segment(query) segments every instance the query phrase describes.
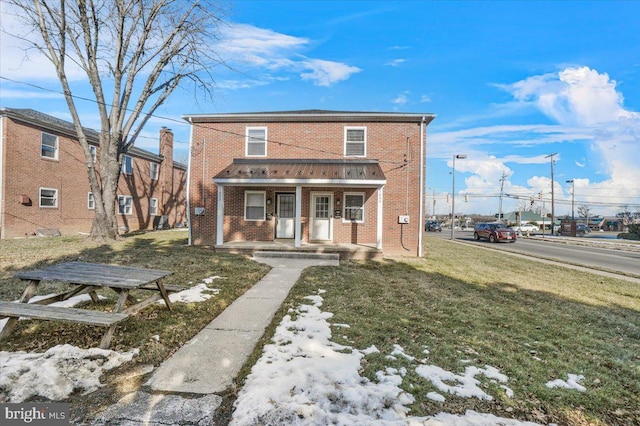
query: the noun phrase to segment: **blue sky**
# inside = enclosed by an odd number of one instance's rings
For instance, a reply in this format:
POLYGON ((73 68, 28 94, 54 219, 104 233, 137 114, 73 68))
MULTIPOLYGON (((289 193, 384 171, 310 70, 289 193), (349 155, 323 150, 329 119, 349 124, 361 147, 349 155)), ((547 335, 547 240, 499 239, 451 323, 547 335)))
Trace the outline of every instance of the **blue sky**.
MULTIPOLYGON (((162 125, 174 129, 178 158, 185 158, 190 132, 180 119, 183 114, 314 109, 432 113, 437 117, 428 128, 427 151, 427 186, 430 213, 433 197, 436 201, 435 213, 441 215, 451 211, 446 198, 452 189, 451 168, 454 154, 466 154, 468 158, 456 161, 456 212, 496 214, 502 176, 504 172, 504 211, 528 204, 533 195, 536 209, 542 207, 539 192, 550 211, 551 169, 549 154, 555 153, 554 187, 556 215, 571 214, 571 189, 575 184, 575 206, 588 206, 593 214, 614 214, 626 205, 632 212, 640 209, 640 2, 610 1, 527 2, 309 1, 238 1, 230 4, 216 49, 232 68, 217 68, 215 101, 211 102, 186 90, 176 91, 148 125, 136 145, 156 152, 158 130, 162 125)), ((34 108, 64 119, 70 119, 52 68, 32 52, 27 60, 17 40, 4 33, 0 35, 3 59, 0 65, 0 80, 0 107, 34 108), (47 91, 23 84, 28 83, 51 89, 47 91)), ((86 104, 85 125, 98 128, 96 109, 86 104)), ((83 79, 78 75, 76 85, 81 88, 83 79)))

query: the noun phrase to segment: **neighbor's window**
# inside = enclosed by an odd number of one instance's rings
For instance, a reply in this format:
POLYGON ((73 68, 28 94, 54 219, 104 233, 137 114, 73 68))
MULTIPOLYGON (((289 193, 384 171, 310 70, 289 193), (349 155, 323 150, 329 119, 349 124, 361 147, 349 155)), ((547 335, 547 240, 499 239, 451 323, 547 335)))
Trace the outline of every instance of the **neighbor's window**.
POLYGON ((131 196, 125 196, 121 195, 119 196, 118 197, 118 213, 120 214, 127 215, 131 215, 132 213, 132 201, 133 201, 131 196))
POLYGON ((364 222, 364 211, 365 195, 362 193, 344 193, 344 214, 343 216, 345 221, 364 222))
POLYGON ((133 160, 131 156, 124 155, 122 161, 122 166, 121 173, 127 175, 131 175, 133 170, 132 169, 133 160))
POLYGON ((150 176, 152 180, 157 180, 159 175, 159 164, 154 162, 150 162, 150 176))
POLYGON ((58 190, 50 188, 39 188, 39 206, 47 208, 58 208, 58 190))
POLYGON ((344 142, 344 156, 350 157, 348 156, 362 157, 366 156, 366 127, 345 127, 344 142))
POLYGON ((254 221, 265 220, 265 203, 266 193, 263 191, 245 191, 245 220, 250 221, 254 221))
POLYGON ((87 206, 89 210, 94 210, 95 208, 95 200, 94 196, 92 192, 90 192, 88 193, 87 206))
POLYGON ((158 215, 158 199, 154 198, 151 198, 149 201, 149 214, 150 216, 154 216, 158 215))
POLYGON ((97 147, 92 145, 90 145, 89 148, 92 159, 92 162, 95 163, 97 162, 97 147))
POLYGON ((58 159, 58 137, 54 135, 42 132, 41 137, 41 156, 47 158, 58 159))
POLYGON ((248 127, 246 130, 246 156, 267 156, 267 148, 266 144, 267 138, 267 127, 248 127))

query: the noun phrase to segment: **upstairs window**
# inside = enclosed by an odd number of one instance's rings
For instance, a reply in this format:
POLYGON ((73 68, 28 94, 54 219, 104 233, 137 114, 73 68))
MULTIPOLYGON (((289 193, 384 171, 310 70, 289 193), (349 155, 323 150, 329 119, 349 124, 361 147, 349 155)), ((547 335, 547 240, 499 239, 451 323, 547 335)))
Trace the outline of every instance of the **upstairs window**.
POLYGON ((362 193, 344 193, 344 220, 349 221, 361 223, 364 222, 364 211, 365 195, 362 193))
POLYGON ((157 180, 159 175, 159 164, 154 162, 150 162, 150 178, 153 180, 157 180))
POLYGON ((250 221, 254 221, 265 220, 265 201, 266 193, 263 191, 245 191, 245 220, 250 221))
POLYGON ((89 148, 93 164, 94 162, 94 165, 97 161, 97 147, 93 145, 90 145, 89 148))
POLYGON ((124 154, 122 161, 122 166, 121 170, 122 174, 127 175, 131 175, 133 171, 133 161, 132 157, 125 155, 124 154))
POLYGON ((246 130, 246 156, 258 156, 263 157, 267 155, 267 147, 266 143, 267 139, 267 127, 248 127, 246 130))
POLYGON ((46 208, 58 208, 58 190, 50 188, 40 188, 39 193, 39 206, 46 208))
POLYGON ((344 142, 344 157, 366 157, 366 127, 345 127, 344 142))
POLYGON ((54 135, 42 132, 41 137, 41 156, 45 158, 58 159, 58 137, 54 135))

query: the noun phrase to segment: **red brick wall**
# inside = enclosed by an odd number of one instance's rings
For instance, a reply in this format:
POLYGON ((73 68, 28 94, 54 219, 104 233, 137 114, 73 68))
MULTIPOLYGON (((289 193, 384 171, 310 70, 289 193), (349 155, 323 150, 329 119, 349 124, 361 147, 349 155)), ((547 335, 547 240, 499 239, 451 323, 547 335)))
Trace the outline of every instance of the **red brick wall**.
MULTIPOLYGON (((420 198, 419 193, 420 171, 420 123, 340 122, 316 122, 256 123, 196 123, 193 128, 191 159, 191 186, 190 201, 193 244, 213 245, 216 241, 216 211, 217 187, 211 180, 218 172, 232 163, 233 159, 245 157, 245 136, 247 127, 267 127, 268 148, 266 158, 329 159, 344 159, 344 126, 363 126, 367 128, 367 158, 379 160, 388 182, 384 188, 383 221, 383 251, 417 255, 418 233, 421 228, 419 214, 420 198), (402 230, 398 222, 398 215, 410 214, 412 224, 402 230), (196 207, 205 207, 205 215, 195 216, 192 210, 196 207)), ((244 188, 235 188, 227 186, 225 190, 225 208, 232 213, 233 218, 225 218, 224 241, 239 240, 270 240, 274 238, 273 222, 263 224, 243 222, 244 188)), ((372 189, 367 189, 365 210, 366 218, 363 224, 344 223, 338 219, 334 220, 334 242, 372 244, 376 243, 377 193, 372 189)), ((305 219, 309 213, 309 192, 326 190, 334 193, 334 198, 344 199, 343 192, 362 192, 362 189, 335 188, 313 188, 303 187, 302 215, 305 219)), ((307 222, 303 219, 303 240, 308 240, 307 222)), ((274 188, 268 188, 269 196, 274 200, 274 188)))
MULTIPOLYGON (((1 222, 1 238, 12 238, 34 235, 38 229, 56 228, 64 235, 90 232, 94 214, 87 206, 89 185, 83 152, 77 141, 58 132, 3 117, 3 179, 4 187, 2 191, 3 199, 1 222), (58 136, 58 160, 41 158, 41 135, 42 131, 58 136), (58 206, 54 208, 39 208, 39 191, 41 187, 58 189, 58 206), (20 195, 29 196, 31 204, 20 204, 20 195)), ((133 215, 117 215, 119 226, 126 226, 131 230, 148 229, 153 226, 153 218, 149 216, 149 198, 163 198, 157 181, 150 182, 149 160, 133 157, 134 175, 127 177, 123 176, 119 182, 118 195, 132 195, 134 199, 133 215)), ((172 167, 168 175, 173 179, 181 179, 181 182, 170 182, 170 190, 174 195, 172 201, 167 201, 171 225, 184 220, 186 209, 186 171, 172 167)))

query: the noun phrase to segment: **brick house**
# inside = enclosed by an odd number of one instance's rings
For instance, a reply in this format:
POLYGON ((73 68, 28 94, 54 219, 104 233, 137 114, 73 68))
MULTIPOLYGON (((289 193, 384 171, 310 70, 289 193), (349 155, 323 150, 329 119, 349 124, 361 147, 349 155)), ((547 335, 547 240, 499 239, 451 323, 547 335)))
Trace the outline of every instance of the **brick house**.
MULTIPOLYGON (((38 235, 90 233, 94 215, 93 195, 90 191, 84 156, 72 123, 29 109, 14 109, 2 108, 0 115, 0 238, 12 238, 38 235)), ((143 230, 158 227, 182 225, 186 219, 186 166, 173 161, 173 134, 171 130, 164 128, 160 132, 160 155, 134 147, 130 148, 123 162, 123 171, 118 188, 118 202, 115 206, 119 228, 123 231, 143 230)), ((87 138, 98 159, 98 133, 87 128, 87 138)))
POLYGON ((192 244, 214 246, 218 249, 257 248, 350 252, 365 251, 364 257, 378 257, 384 253, 422 256, 422 228, 425 170, 426 126, 436 117, 431 114, 419 114, 306 110, 302 111, 189 115, 183 116, 191 125, 188 211, 192 244))

